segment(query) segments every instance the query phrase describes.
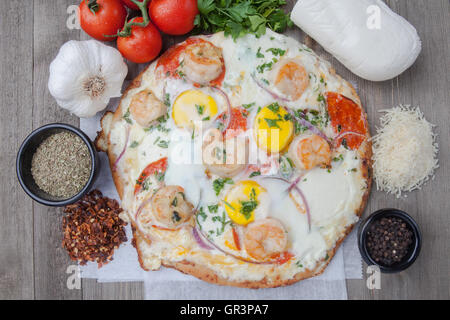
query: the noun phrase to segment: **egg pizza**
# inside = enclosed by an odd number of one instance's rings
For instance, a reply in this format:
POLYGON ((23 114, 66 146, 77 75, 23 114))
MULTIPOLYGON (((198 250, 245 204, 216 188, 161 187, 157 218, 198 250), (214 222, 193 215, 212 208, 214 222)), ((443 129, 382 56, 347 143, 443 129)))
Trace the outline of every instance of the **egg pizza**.
POLYGON ((311 49, 291 38, 269 31, 262 36, 247 35, 234 41, 222 33, 192 37, 168 50, 139 75, 125 92, 116 111, 105 114, 102 120, 102 129, 96 140, 97 147, 108 154, 112 175, 126 213, 124 219, 131 223, 140 264, 144 270, 158 270, 163 266, 173 268, 211 283, 251 288, 263 288, 287 285, 322 273, 342 241, 358 220, 365 207, 371 186, 371 146, 368 122, 359 97, 351 85, 336 74, 329 63, 316 55, 311 49))

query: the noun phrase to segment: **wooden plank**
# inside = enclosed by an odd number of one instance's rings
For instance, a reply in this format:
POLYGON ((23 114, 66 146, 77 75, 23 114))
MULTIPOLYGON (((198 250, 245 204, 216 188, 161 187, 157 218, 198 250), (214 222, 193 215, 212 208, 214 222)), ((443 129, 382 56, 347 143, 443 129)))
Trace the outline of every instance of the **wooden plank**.
POLYGON ((32 202, 23 191, 16 178, 15 167, 16 154, 23 140, 32 128, 32 117, 33 41, 33 6, 29 6, 29 0, 20 1, 0 1, 0 24, 3 34, 0 43, 0 82, 2 86, 0 93, 0 108, 1 112, 0 123, 0 135, 3 140, 0 156, 0 223, 0 299, 32 299, 34 295, 33 266, 33 225, 32 202))
POLYGON ((144 286, 143 282, 131 282, 109 283, 99 283, 95 280, 91 279, 83 279, 83 300, 100 300, 98 299, 107 300, 140 300, 144 299, 144 286))
MULTIPOLYGON (((49 1, 41 0, 34 0, 34 92, 33 129, 51 122, 61 122, 78 125, 80 120, 58 106, 50 94, 47 87, 49 72, 49 65, 57 54, 59 49, 66 41, 79 39, 79 31, 66 29, 67 9, 74 2, 70 0, 49 1)), ((62 209, 47 207, 34 203, 34 228, 35 295, 35 299, 79 299, 83 296, 81 290, 69 290, 66 284, 68 275, 66 273, 68 266, 75 264, 69 259, 65 250, 61 247, 62 235, 62 209)))
POLYGON ((448 34, 450 25, 448 20, 449 4, 447 0, 437 1, 419 1, 390 1, 391 7, 411 22, 417 29, 422 40, 423 50, 414 66, 394 80, 381 83, 362 83, 362 95, 366 101, 373 131, 379 117, 378 110, 396 105, 400 103, 420 106, 428 120, 437 125, 436 131, 439 135, 440 152, 439 156, 441 168, 437 172, 436 179, 426 184, 422 190, 408 194, 407 198, 397 199, 393 196, 374 191, 366 214, 385 207, 395 207, 406 211, 416 220, 422 229, 423 245, 421 253, 415 264, 405 271, 394 275, 381 275, 381 290, 368 291, 364 281, 353 280, 347 282, 349 298, 354 299, 449 299, 449 261, 448 257, 449 247, 449 217, 450 207, 447 200, 450 186, 449 143, 450 134, 448 124, 450 120, 450 112, 448 107, 450 100, 448 71, 450 67, 450 55, 448 34))

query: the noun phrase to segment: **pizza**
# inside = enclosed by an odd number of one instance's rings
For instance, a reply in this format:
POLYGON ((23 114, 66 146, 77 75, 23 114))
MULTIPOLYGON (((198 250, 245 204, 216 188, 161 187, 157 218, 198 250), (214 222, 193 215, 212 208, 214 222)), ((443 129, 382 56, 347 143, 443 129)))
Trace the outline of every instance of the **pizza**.
POLYGON ((116 111, 105 114, 96 142, 97 147, 108 154, 112 175, 126 213, 124 217, 133 226, 134 242, 142 269, 157 270, 163 266, 173 268, 211 283, 251 288, 263 288, 287 285, 322 273, 342 241, 358 220, 365 207, 371 186, 371 146, 368 122, 360 100, 353 87, 339 76, 329 64, 304 45, 291 38, 267 30, 266 34, 258 38, 251 34, 235 40, 221 33, 191 37, 171 48, 144 70, 126 90, 116 111))

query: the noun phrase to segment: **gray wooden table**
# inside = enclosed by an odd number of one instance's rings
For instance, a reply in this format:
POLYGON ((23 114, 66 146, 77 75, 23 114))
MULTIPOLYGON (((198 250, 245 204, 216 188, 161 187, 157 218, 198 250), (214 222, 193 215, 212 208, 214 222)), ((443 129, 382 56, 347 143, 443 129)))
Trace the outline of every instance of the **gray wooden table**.
MULTIPOLYGON (((68 6, 80 2, 76 0, 0 0, 0 22, 2 33, 0 43, 0 103, 1 107, 0 124, 0 299, 143 299, 143 285, 139 283, 122 283, 100 284, 93 280, 83 280, 81 289, 69 290, 66 285, 67 279, 66 269, 72 263, 61 246, 61 230, 62 214, 60 209, 48 208, 33 202, 23 192, 16 179, 15 164, 16 153, 23 139, 34 129, 51 122, 63 122, 78 125, 78 119, 59 108, 49 93, 47 87, 49 65, 61 45, 70 39, 83 40, 88 38, 82 31, 66 27, 68 6)), ((369 117, 373 132, 379 118, 378 110, 400 104, 419 105, 429 121, 437 125, 440 165, 434 181, 430 182, 420 191, 409 194, 407 198, 397 199, 393 196, 373 190, 365 216, 380 208, 395 207, 409 212, 419 223, 423 234, 422 252, 414 265, 402 273, 393 275, 381 275, 381 290, 369 290, 366 286, 366 280, 347 280, 347 286, 349 299, 450 299, 449 253, 450 245, 450 146, 450 88, 449 84, 450 60, 450 8, 448 0, 392 0, 387 3, 416 27, 423 42, 423 50, 415 65, 399 77, 389 81, 377 83, 362 80, 349 72, 318 45, 309 39, 308 44, 321 55, 330 60, 342 76, 357 83, 359 92, 369 117)), ((130 65, 129 79, 134 78, 143 66, 130 65)), ((304 34, 296 27, 287 33, 299 39, 305 39, 304 34)), ((166 37, 165 48, 180 39, 166 37)), ((291 8, 295 0, 290 0, 287 10, 291 8)))

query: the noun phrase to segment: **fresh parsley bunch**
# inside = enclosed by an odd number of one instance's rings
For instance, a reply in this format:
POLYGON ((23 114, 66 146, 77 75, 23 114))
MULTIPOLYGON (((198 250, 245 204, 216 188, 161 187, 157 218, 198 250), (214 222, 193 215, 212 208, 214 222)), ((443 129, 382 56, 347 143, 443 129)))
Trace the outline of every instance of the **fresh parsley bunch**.
POLYGON ((280 7, 286 4, 286 0, 198 0, 198 6, 200 13, 195 20, 196 32, 205 32, 212 33, 224 31, 226 36, 230 35, 236 39, 249 33, 253 33, 258 37, 265 34, 267 27, 277 32, 284 32, 286 28, 292 26, 292 22, 289 17, 280 7))

